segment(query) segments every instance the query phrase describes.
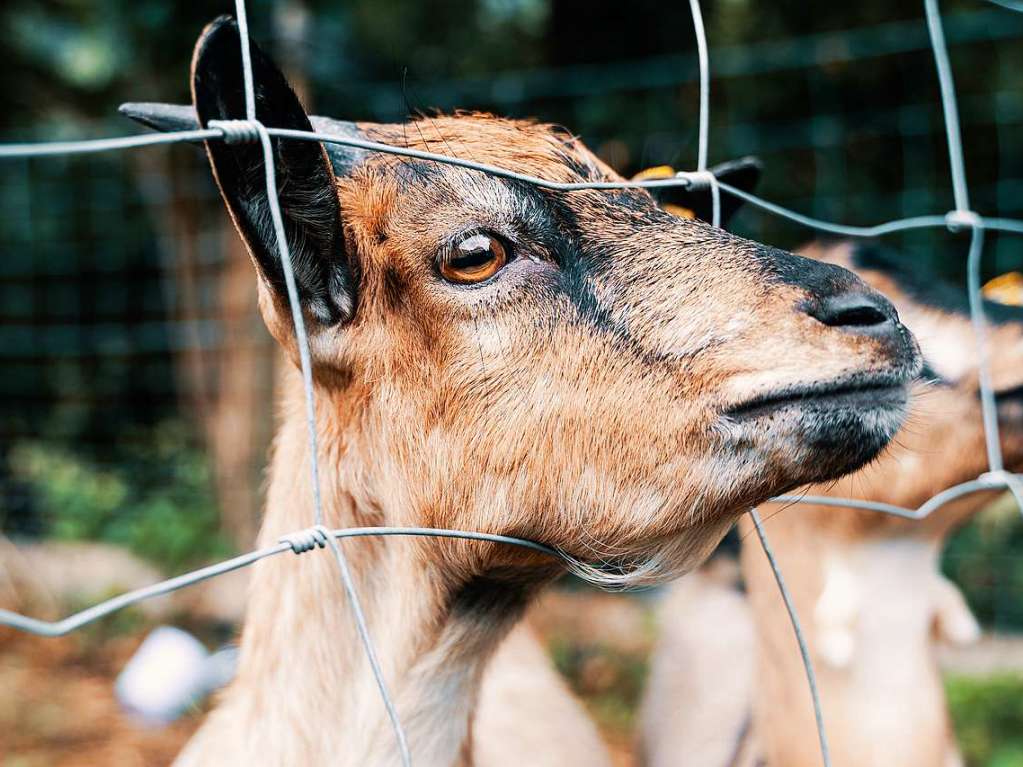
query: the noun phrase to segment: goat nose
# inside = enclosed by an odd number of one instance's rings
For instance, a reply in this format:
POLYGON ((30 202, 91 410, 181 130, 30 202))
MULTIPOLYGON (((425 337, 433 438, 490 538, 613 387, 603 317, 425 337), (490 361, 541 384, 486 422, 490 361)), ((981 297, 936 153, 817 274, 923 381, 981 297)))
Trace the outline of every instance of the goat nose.
POLYGON ((846 331, 863 335, 884 336, 896 332, 898 317, 894 308, 888 300, 879 294, 872 291, 851 289, 829 295, 807 307, 807 313, 825 325, 846 331))

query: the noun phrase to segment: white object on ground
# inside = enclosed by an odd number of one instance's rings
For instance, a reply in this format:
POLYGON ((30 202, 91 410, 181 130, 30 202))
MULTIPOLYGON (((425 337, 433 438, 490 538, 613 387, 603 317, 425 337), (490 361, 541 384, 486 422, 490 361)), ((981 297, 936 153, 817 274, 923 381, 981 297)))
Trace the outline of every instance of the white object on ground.
POLYGON ((150 725, 166 725, 178 718, 187 708, 200 700, 208 693, 226 683, 233 676, 237 651, 234 647, 224 647, 211 655, 199 640, 185 631, 167 626, 162 626, 153 630, 128 662, 116 681, 115 689, 119 701, 126 710, 150 725))

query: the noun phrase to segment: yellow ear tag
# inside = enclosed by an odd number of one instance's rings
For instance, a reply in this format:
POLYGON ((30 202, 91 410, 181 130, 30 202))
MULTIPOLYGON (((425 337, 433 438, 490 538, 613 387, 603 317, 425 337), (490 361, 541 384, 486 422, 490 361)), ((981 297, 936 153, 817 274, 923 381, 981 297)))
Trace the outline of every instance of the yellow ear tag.
MULTIPOLYGON (((675 176, 675 170, 671 166, 663 165, 645 169, 639 172, 632 177, 632 181, 641 181, 646 180, 671 178, 675 176)), ((662 209, 671 214, 684 219, 695 219, 695 214, 693 210, 674 203, 661 203, 662 209)))
POLYGON ((675 173, 674 169, 670 166, 664 165, 647 168, 637 173, 630 179, 636 181, 640 181, 656 179, 664 179, 673 177, 675 173))
POLYGON ((694 211, 685 207, 671 203, 661 203, 661 208, 665 211, 680 218, 692 220, 696 218, 694 211))
POLYGON ((1010 272, 992 279, 984 285, 981 292, 984 298, 1001 304, 1015 306, 1023 306, 1023 275, 1019 272, 1010 272))

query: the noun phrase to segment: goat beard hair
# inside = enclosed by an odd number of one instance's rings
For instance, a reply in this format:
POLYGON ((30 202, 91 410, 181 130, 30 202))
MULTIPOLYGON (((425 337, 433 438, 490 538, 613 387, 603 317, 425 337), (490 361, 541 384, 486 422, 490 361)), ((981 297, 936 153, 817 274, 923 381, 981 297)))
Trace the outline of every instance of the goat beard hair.
POLYGON ((688 534, 675 535, 660 541, 651 553, 648 547, 644 547, 644 553, 626 552, 604 557, 595 562, 590 562, 566 555, 570 572, 589 584, 605 590, 621 590, 654 585, 675 579, 693 570, 706 560, 731 526, 732 520, 724 520, 718 525, 708 525, 688 534))

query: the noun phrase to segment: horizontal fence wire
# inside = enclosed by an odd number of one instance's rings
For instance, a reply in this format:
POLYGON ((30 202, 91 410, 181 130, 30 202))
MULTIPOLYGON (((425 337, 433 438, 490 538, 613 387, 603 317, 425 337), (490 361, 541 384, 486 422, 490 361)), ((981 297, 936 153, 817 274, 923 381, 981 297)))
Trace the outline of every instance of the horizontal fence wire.
MULTIPOLYGON (((245 0, 236 0, 245 91, 246 119, 214 124, 202 129, 90 140, 0 145, 0 159, 96 153, 159 145, 208 141, 258 141, 263 149, 267 192, 299 348, 311 461, 310 471, 315 513, 312 527, 282 537, 279 543, 109 599, 59 621, 44 621, 0 609, 0 624, 44 636, 61 636, 130 605, 177 590, 290 550, 297 554, 316 548, 331 548, 377 686, 393 727, 402 764, 408 767, 413 762, 401 722, 382 675, 351 573, 339 542, 347 538, 405 536, 474 540, 522 547, 560 559, 569 569, 580 573, 584 565, 566 553, 534 541, 482 532, 412 527, 325 528, 320 492, 315 407, 308 343, 277 195, 272 138, 323 142, 453 166, 526 183, 555 192, 670 187, 710 190, 713 201, 713 223, 717 224, 720 213, 719 192, 725 192, 767 212, 815 230, 848 237, 871 238, 914 229, 937 228, 971 232, 966 274, 970 311, 979 357, 981 399, 989 471, 977 478, 942 491, 914 510, 867 500, 809 495, 781 495, 772 501, 862 509, 918 521, 968 493, 1009 489, 1023 513, 1023 479, 1004 470, 989 366, 985 317, 981 297, 980 271, 985 230, 1023 235, 1023 220, 982 216, 970 208, 954 81, 937 0, 924 0, 924 11, 938 75, 956 210, 942 214, 924 214, 866 226, 839 224, 804 215, 719 181, 708 168, 710 66, 699 0, 690 0, 700 65, 700 120, 697 170, 677 172, 673 178, 632 181, 557 182, 474 161, 355 138, 263 126, 256 117, 245 0)), ((755 508, 750 514, 784 600, 798 640, 812 695, 823 764, 830 765, 826 733, 810 655, 792 602, 755 508)), ((1009 10, 1023 11, 1023 4, 1011 0, 989 0, 1009 10)))
MULTIPOLYGON (((56 637, 65 635, 121 609, 155 597, 166 595, 200 582, 250 565, 260 560, 290 551, 301 553, 312 548, 299 549, 293 541, 309 535, 317 539, 316 545, 322 548, 326 540, 310 533, 312 528, 284 536, 276 545, 259 549, 201 569, 117 596, 58 621, 44 621, 21 615, 12 611, 0 609, 0 624, 8 626, 41 636, 56 637)), ((436 528, 396 527, 373 526, 336 529, 325 531, 330 538, 337 539, 372 537, 423 537, 480 541, 521 547, 556 558, 565 559, 565 555, 555 549, 535 542, 502 535, 436 528)))
MULTIPOLYGON (((588 182, 557 182, 487 164, 411 148, 395 146, 372 141, 317 132, 267 127, 267 133, 272 137, 336 144, 364 150, 455 166, 477 171, 494 177, 525 182, 540 188, 556 191, 614 190, 632 188, 648 189, 674 187, 693 189, 710 183, 700 171, 678 171, 673 178, 588 182)), ((836 235, 860 238, 873 238, 914 229, 941 228, 959 231, 965 228, 975 228, 1023 235, 1023 219, 979 216, 968 223, 957 218, 957 211, 943 214, 926 214, 864 226, 840 224, 817 219, 774 203, 716 179, 716 184, 721 190, 765 211, 811 229, 836 235)), ((60 154, 80 154, 109 151, 159 144, 172 144, 225 139, 225 129, 211 129, 168 132, 154 136, 136 136, 120 139, 103 139, 35 144, 29 143, 0 145, 0 159, 39 157, 60 154)))

